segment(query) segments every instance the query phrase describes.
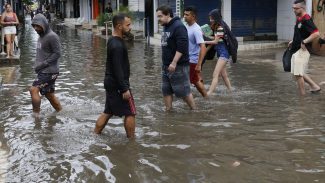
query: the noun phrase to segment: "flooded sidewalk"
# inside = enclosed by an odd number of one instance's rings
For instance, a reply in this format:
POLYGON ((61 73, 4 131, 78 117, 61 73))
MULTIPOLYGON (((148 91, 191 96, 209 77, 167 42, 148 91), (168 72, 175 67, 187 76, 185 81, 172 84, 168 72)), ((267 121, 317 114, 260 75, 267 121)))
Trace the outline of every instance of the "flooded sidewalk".
MULTIPOLYGON (((228 93, 222 81, 214 94, 207 100, 201 98, 199 93, 193 88, 194 96, 198 109, 191 112, 183 101, 175 98, 173 112, 165 112, 161 91, 161 47, 152 45, 148 46, 142 40, 127 44, 131 67, 131 85, 137 109, 136 124, 136 141, 126 140, 122 119, 117 117, 111 120, 101 135, 94 135, 93 130, 97 117, 104 110, 105 92, 103 86, 106 58, 105 40, 85 31, 66 29, 57 31, 61 39, 63 52, 60 64, 60 73, 56 85, 56 92, 64 110, 56 114, 47 100, 43 97, 41 107, 41 117, 35 120, 31 115, 32 108, 28 88, 36 77, 32 67, 36 49, 36 42, 38 35, 28 26, 22 36, 21 47, 21 61, 17 69, 17 77, 9 83, 5 83, 0 91, 0 131, 3 137, 2 143, 9 147, 7 158, 0 161, 7 162, 5 178, 5 182, 244 182, 275 183, 290 182, 324 182, 325 159, 325 110, 324 92, 314 95, 309 93, 304 97, 299 97, 296 83, 290 73, 283 72, 281 60, 284 49, 271 49, 239 52, 238 63, 227 65, 228 74, 234 89, 233 93, 228 93)), ((325 73, 324 57, 311 56, 309 72, 317 83, 324 82, 325 73)), ((206 88, 210 85, 216 60, 205 62, 202 73, 206 88)))

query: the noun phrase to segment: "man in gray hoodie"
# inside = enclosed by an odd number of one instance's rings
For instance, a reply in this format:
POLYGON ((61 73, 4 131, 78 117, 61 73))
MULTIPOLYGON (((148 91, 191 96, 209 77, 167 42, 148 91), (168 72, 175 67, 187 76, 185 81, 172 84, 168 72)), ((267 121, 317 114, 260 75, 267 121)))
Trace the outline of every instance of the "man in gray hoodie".
POLYGON ((37 74, 37 77, 33 83, 30 89, 31 99, 32 97, 33 112, 35 116, 39 116, 41 102, 41 98, 39 94, 40 93, 46 97, 57 112, 62 109, 61 105, 54 93, 55 89, 55 81, 59 73, 59 63, 58 61, 61 55, 61 47, 59 38, 57 34, 53 32, 50 28, 47 20, 45 16, 41 14, 36 14, 32 21, 32 25, 35 30, 40 36, 37 42, 36 59, 34 65, 34 69, 37 74))

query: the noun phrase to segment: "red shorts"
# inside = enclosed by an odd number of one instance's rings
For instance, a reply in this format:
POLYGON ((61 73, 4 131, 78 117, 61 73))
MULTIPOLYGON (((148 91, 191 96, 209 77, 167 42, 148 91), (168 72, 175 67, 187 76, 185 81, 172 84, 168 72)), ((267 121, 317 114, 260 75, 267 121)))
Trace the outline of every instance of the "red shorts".
POLYGON ((191 84, 195 84, 199 82, 199 81, 203 81, 201 75, 201 73, 195 70, 197 64, 191 63, 190 64, 190 80, 191 84))

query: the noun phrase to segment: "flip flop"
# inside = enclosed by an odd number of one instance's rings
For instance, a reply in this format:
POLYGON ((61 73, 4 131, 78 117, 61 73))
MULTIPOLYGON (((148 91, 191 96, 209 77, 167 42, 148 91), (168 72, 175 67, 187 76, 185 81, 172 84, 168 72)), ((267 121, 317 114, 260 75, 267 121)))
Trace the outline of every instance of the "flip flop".
POLYGON ((320 92, 322 90, 320 89, 316 90, 310 92, 313 94, 316 94, 320 92))

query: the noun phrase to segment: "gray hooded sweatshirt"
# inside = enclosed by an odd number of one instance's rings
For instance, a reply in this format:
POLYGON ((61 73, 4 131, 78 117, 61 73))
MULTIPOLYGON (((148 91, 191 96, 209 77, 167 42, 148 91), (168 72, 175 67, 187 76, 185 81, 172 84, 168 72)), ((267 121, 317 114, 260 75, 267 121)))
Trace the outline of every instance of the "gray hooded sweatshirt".
POLYGON ((61 46, 59 38, 57 34, 51 30, 51 29, 45 16, 41 14, 36 14, 32 21, 32 25, 38 25, 42 27, 44 32, 41 34, 37 42, 37 47, 36 58, 35 62, 34 67, 36 73, 59 73, 59 63, 58 61, 61 55, 61 46))

